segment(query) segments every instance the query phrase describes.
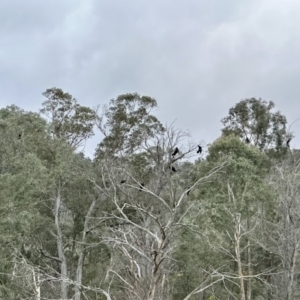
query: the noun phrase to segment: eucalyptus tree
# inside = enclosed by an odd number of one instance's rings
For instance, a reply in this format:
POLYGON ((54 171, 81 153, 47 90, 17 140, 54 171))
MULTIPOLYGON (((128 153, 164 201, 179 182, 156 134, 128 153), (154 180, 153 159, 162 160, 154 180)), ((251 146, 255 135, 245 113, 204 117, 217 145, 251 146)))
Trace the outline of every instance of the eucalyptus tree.
MULTIPOLYGON (((111 259, 106 278, 107 285, 110 286, 110 294, 112 298, 141 299, 171 299, 172 295, 169 280, 174 266, 173 257, 174 247, 177 243, 178 229, 182 224, 184 217, 192 208, 186 205, 187 195, 187 188, 182 187, 182 182, 180 174, 181 162, 192 154, 196 152, 196 145, 185 145, 187 136, 182 132, 171 127, 162 128, 156 119, 154 128, 151 121, 147 130, 137 124, 126 127, 127 118, 124 123, 125 128, 122 134, 135 134, 137 138, 124 143, 118 136, 124 127, 118 128, 110 134, 105 135, 110 138, 98 146, 102 154, 97 157, 96 163, 100 176, 90 177, 96 188, 102 203, 110 204, 110 209, 102 212, 102 216, 98 218, 99 222, 105 222, 107 227, 102 230, 102 241, 111 248, 111 259), (180 150, 177 156, 173 158, 172 153, 177 146, 180 150), (115 157, 110 157, 104 153, 104 149, 110 153, 115 153, 115 157), (175 166, 178 172, 172 171, 171 166, 175 166), (115 143, 105 143, 114 139, 115 143)), ((194 187, 210 178, 222 168, 220 163, 215 169, 194 181, 192 185, 194 187)), ((122 107, 123 113, 126 108, 122 107)))
MULTIPOLYGON (((171 127, 163 127, 157 118, 149 113, 157 104, 155 99, 137 94, 125 94, 113 99, 100 120, 98 126, 104 136, 96 151, 95 165, 98 170, 97 176, 89 179, 95 184, 102 203, 108 208, 98 220, 107 222, 107 229, 102 237, 103 241, 111 247, 111 255, 110 265, 106 278, 109 283, 112 279, 111 293, 116 298, 126 293, 126 297, 130 299, 166 299, 171 297, 171 287, 167 284, 173 267, 172 261, 174 246, 177 242, 178 230, 184 217, 192 207, 186 205, 186 194, 189 190, 182 179, 180 170, 183 166, 182 161, 197 151, 197 146, 192 144, 186 145, 187 134, 171 127), (112 287, 122 285, 124 289, 115 291, 112 287), (179 150, 176 156, 171 156, 176 146, 179 150)), ((192 188, 213 175, 209 172, 191 183, 192 188)), ((199 287, 194 293, 203 288, 200 281, 199 287)), ((216 171, 221 167, 216 165, 216 171)))
POLYGON ((272 218, 265 218, 261 227, 259 239, 262 245, 268 253, 270 266, 274 270, 267 279, 270 286, 269 291, 269 299, 283 299, 290 300, 300 298, 298 277, 300 271, 299 264, 300 236, 300 188, 299 184, 300 168, 300 160, 299 151, 295 150, 293 156, 288 157, 283 161, 273 166, 268 182, 274 192, 275 206, 271 212, 273 216, 272 218))
MULTIPOLYGON (((92 253, 86 249, 94 250, 98 247, 83 246, 87 241, 87 227, 94 209, 96 198, 93 186, 81 175, 88 170, 93 167, 91 162, 75 152, 77 146, 91 135, 92 125, 92 109, 82 109, 71 96, 56 89, 46 92, 50 99, 44 103, 44 112, 53 112, 53 122, 48 123, 36 113, 26 112, 14 106, 0 110, 0 122, 1 137, 0 146, 1 188, 2 199, 6 201, 2 205, 3 213, 3 230, 7 233, 2 236, 6 241, 7 254, 17 252, 16 260, 20 266, 19 276, 26 268, 31 275, 31 284, 27 283, 24 291, 45 297, 55 296, 65 299, 78 290, 84 282, 83 277, 83 262, 86 256, 92 253), (90 113, 89 117, 84 118, 84 111, 90 113)), ((11 267, 3 258, 1 266, 11 267)), ((13 292, 13 299, 22 297, 20 293, 16 296, 13 292)), ((23 285, 21 280, 10 282, 23 285)), ((13 261, 9 255, 7 261, 13 261)))
POLYGON ((70 94, 65 92, 59 88, 54 87, 46 90, 43 94, 47 99, 42 104, 43 108, 39 111, 50 119, 52 132, 53 136, 57 138, 64 138, 71 146, 77 147, 83 143, 94 134, 93 129, 97 119, 97 112, 91 108, 78 104, 76 99, 70 94))
POLYGON ((97 125, 99 129, 104 136, 103 140, 99 144, 96 150, 95 158, 99 158, 108 153, 111 155, 126 155, 131 154, 138 150, 143 142, 163 132, 164 128, 160 122, 155 116, 151 114, 151 110, 157 108, 157 102, 154 98, 147 96, 142 96, 136 93, 129 93, 120 95, 115 99, 110 100, 109 105, 104 108, 104 115, 98 119, 97 125))
MULTIPOLYGON (((97 216, 106 211, 110 212, 111 208, 103 195, 95 192, 95 188, 87 178, 92 177, 103 176, 104 172, 96 173, 99 160, 93 164, 83 156, 75 153, 77 147, 93 134, 92 129, 96 119, 100 129, 107 130, 107 135, 101 145, 106 145, 106 160, 120 153, 107 145, 107 137, 119 138, 117 117, 113 113, 115 107, 111 106, 106 115, 108 122, 102 127, 102 119, 98 118, 95 111, 77 104, 76 100, 69 94, 64 92, 60 89, 54 88, 47 90, 44 94, 47 98, 40 112, 48 115, 51 121, 48 128, 44 131, 46 135, 37 151, 48 171, 47 184, 44 192, 40 196, 39 208, 49 224, 43 235, 36 236, 36 248, 38 248, 43 273, 51 283, 53 288, 49 287, 44 281, 40 281, 41 292, 43 297, 49 297, 51 293, 63 299, 73 296, 77 300, 81 299, 82 293, 94 298, 97 293, 106 294, 96 286, 102 276, 91 279, 96 270, 105 265, 105 259, 111 255, 99 235, 103 227, 97 216), (55 276, 50 276, 48 272, 52 272, 55 276), (103 255, 99 257, 99 250, 103 255), (86 284, 92 284, 93 288, 86 284)), ((155 100, 149 97, 140 97, 136 94, 132 94, 132 99, 129 94, 119 98, 117 102, 112 101, 111 105, 116 105, 119 117, 122 110, 120 104, 124 103, 129 113, 128 123, 134 136, 131 140, 133 150, 137 150, 142 143, 155 133, 162 132, 163 128, 156 118, 149 114, 149 110, 156 105, 155 100)), ((123 161, 129 163, 136 158, 126 156, 123 161)), ((99 161, 102 166, 103 161, 99 161)))
POLYGON ((23 264, 25 255, 33 249, 28 242, 36 224, 41 224, 41 215, 38 210, 38 194, 43 192, 46 186, 47 170, 35 153, 36 147, 29 147, 34 134, 43 137, 46 123, 37 114, 24 111, 15 106, 11 106, 0 110, 0 190, 1 208, 0 212, 1 218, 0 226, 1 234, 1 289, 0 294, 2 299, 13 299, 29 297, 37 293, 38 288, 32 283, 33 269, 28 267, 27 263, 23 264), (26 280, 28 284, 24 284, 26 280))
MULTIPOLYGON (((269 158, 253 146, 244 143, 237 137, 230 135, 217 139, 210 147, 206 161, 198 163, 193 172, 194 178, 207 172, 223 161, 228 159, 226 166, 215 176, 213 181, 208 182, 199 189, 194 189, 191 195, 193 201, 197 203, 199 216, 195 214, 195 218, 191 224, 191 229, 198 232, 199 239, 189 250, 201 253, 209 257, 198 262, 199 270, 207 271, 213 269, 216 274, 222 274, 225 279, 221 285, 214 286, 210 291, 210 295, 222 298, 230 296, 237 297, 242 300, 250 300, 253 292, 257 293, 257 285, 264 270, 257 263, 258 258, 253 250, 262 249, 257 244, 253 245, 250 240, 251 233, 258 225, 260 215, 269 204, 271 198, 268 187, 264 179, 270 167, 269 158), (203 243, 207 245, 202 249, 196 250, 203 243), (256 284, 254 290, 252 286, 253 280, 256 284)), ((187 251, 187 255, 193 254, 187 251)))
POLYGON ((248 98, 239 102, 229 110, 229 115, 221 120, 224 126, 222 130, 223 135, 228 135, 233 134, 243 139, 245 142, 250 143, 262 150, 266 150, 271 155, 283 155, 287 150, 286 142, 293 136, 288 131, 286 127, 287 123, 286 117, 278 111, 274 112, 273 110, 275 106, 274 102, 270 101, 268 102, 262 99, 248 98))

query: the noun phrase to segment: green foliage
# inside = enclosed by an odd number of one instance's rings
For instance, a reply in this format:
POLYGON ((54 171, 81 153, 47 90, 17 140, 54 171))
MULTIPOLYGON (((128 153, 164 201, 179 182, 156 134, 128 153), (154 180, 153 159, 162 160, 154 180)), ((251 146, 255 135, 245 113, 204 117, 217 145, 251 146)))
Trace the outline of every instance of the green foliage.
POLYGON ((262 153, 255 147, 241 142, 239 138, 234 135, 230 135, 221 137, 214 142, 209 149, 209 154, 206 160, 210 163, 218 162, 218 161, 226 159, 229 157, 231 158, 231 163, 234 167, 232 174, 237 175, 243 175, 245 170, 251 171, 251 170, 258 174, 258 173, 262 176, 266 175, 270 167, 270 159, 266 155, 262 153), (235 173, 240 171, 242 173, 235 173))
POLYGON ((215 176, 214 182, 206 184, 205 191, 205 195, 202 191, 202 197, 208 197, 212 200, 207 201, 207 207, 209 207, 215 222, 217 221, 222 226, 225 211, 228 209, 247 214, 249 216, 257 211, 257 205, 268 202, 270 195, 264 179, 270 168, 270 161, 268 157, 254 146, 248 145, 239 140, 239 138, 232 135, 219 138, 211 145, 207 159, 208 164, 202 167, 208 168, 212 168, 221 161, 229 158, 229 163, 221 170, 223 171, 215 176), (219 212, 218 208, 222 209, 219 212))
POLYGON ((284 115, 279 112, 273 112, 274 104, 272 101, 267 102, 261 99, 250 98, 241 101, 229 110, 229 115, 221 120, 224 126, 222 130, 223 135, 227 136, 228 135, 233 134, 243 139, 244 141, 249 140, 250 143, 256 146, 260 149, 273 149, 271 154, 279 156, 284 154, 286 151, 285 143, 289 137, 293 137, 286 130, 287 121, 284 115))
POLYGON ((118 154, 122 153, 129 154, 138 149, 144 141, 158 133, 162 133, 164 128, 157 118, 149 113, 150 111, 158 105, 155 99, 147 96, 141 96, 136 93, 119 95, 117 98, 110 101, 109 106, 105 111, 105 123, 100 125, 99 127, 105 137, 99 145, 96 151, 96 157, 103 157, 104 153, 109 152, 110 154, 118 154))
POLYGON ((66 93, 61 89, 55 87, 47 90, 42 94, 48 99, 42 103, 43 107, 40 112, 47 115, 51 119, 51 123, 54 136, 58 138, 65 138, 71 145, 76 147, 93 135, 93 127, 97 118, 96 112, 88 107, 79 105, 76 99, 71 96, 70 94, 66 93))
MULTIPOLYGON (((17 299, 34 298, 33 270, 42 274, 41 292, 44 298, 60 298, 58 278, 49 282, 43 279, 52 274, 59 274, 62 268, 58 258, 57 225, 54 217, 55 201, 59 193, 61 200, 58 220, 62 236, 62 242, 70 279, 75 281, 79 257, 83 253, 83 285, 110 290, 112 298, 128 299, 128 295, 133 295, 139 285, 146 290, 148 278, 146 274, 152 274, 151 263, 155 253, 156 241, 150 233, 167 239, 161 251, 164 255, 161 264, 163 271, 157 279, 164 278, 166 299, 182 299, 202 283, 208 284, 212 278, 208 275, 214 270, 230 276, 225 285, 221 282, 200 293, 194 295, 189 299, 227 299, 230 291, 232 298, 238 298, 239 292, 235 246, 236 220, 240 218, 243 235, 240 242, 242 266, 245 276, 249 270, 246 248, 251 252, 251 273, 260 275, 267 269, 279 266, 281 259, 260 246, 266 243, 268 232, 246 231, 269 222, 274 228, 282 225, 287 219, 277 211, 279 197, 266 182, 274 163, 273 157, 283 157, 286 152, 285 142, 290 135, 286 131, 286 118, 279 112, 273 112, 274 103, 252 98, 237 103, 229 112, 229 116, 223 119, 223 135, 211 144, 207 158, 193 162, 173 161, 179 172, 173 173, 169 168, 171 162, 170 145, 179 144, 171 139, 175 131, 168 132, 151 112, 158 105, 155 99, 134 93, 121 95, 111 100, 102 118, 98 117, 95 111, 79 104, 71 95, 58 88, 47 89, 43 94, 47 98, 40 112, 50 117, 51 122, 47 123, 39 114, 25 111, 15 106, 0 109, 0 196, 1 202, 0 219, 0 299, 17 299), (93 124, 98 125, 104 137, 97 147, 95 161, 85 158, 83 154, 75 152, 77 146, 93 135, 93 124), (187 196, 184 191, 224 162, 224 167, 218 172, 195 185, 187 196), (124 290, 124 281, 112 270, 117 270, 135 288, 129 293, 128 285, 124 290), (135 229, 126 221, 133 221, 138 225, 135 229), (181 196, 182 204, 176 211, 176 205, 181 196), (142 276, 136 276, 139 265, 142 276), (88 217, 92 202, 95 206, 88 217), (144 190, 140 188, 140 182, 145 184, 144 190), (111 239, 118 241, 111 247, 111 239), (174 217, 174 226, 168 227, 174 217), (121 179, 126 179, 126 183, 121 185, 121 179), (126 243, 129 239, 132 243, 130 247, 126 243), (247 137, 251 143, 245 143, 247 137)), ((288 167, 292 170, 300 151, 293 151, 293 155, 286 163, 286 174, 281 179, 288 192, 291 183, 288 167)), ((263 299, 267 291, 261 279, 252 281, 252 299, 263 299)), ((86 297, 90 299, 106 299, 101 293, 83 288, 86 297)), ((70 298, 74 296, 72 283, 69 290, 70 298)), ((276 248, 276 239, 269 243, 276 248)), ((274 278, 272 274, 267 274, 266 279, 274 278)))
POLYGON ((28 243, 30 246, 27 253, 29 259, 33 260, 36 256, 31 255, 33 244, 31 239, 33 230, 38 233, 37 224, 40 223, 41 215, 39 211, 39 196, 45 191, 47 183, 48 172, 46 167, 36 154, 39 154, 38 145, 45 135, 46 123, 38 114, 25 112, 15 106, 11 106, 0 110, 0 192, 1 206, 0 213, 1 219, 0 224, 1 240, 0 238, 1 247, 0 256, 2 277, 0 287, 0 294, 3 299, 17 299, 29 297, 32 291, 29 286, 21 286, 19 280, 14 281, 8 280, 5 274, 11 274, 13 268, 20 278, 27 272, 26 268, 20 267, 20 253, 23 246, 28 243))

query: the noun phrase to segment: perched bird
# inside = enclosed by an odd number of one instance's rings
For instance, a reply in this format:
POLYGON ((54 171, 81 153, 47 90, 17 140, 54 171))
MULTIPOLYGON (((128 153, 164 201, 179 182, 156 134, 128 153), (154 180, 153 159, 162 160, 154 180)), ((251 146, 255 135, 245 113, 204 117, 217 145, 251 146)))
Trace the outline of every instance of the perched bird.
POLYGON ((197 153, 200 154, 202 153, 202 148, 199 144, 198 147, 197 153))
POLYGON ((172 154, 172 156, 174 156, 179 152, 179 148, 178 150, 177 146, 172 154))
POLYGON ((173 172, 177 172, 177 169, 176 171, 175 167, 172 166, 171 169, 173 172))
POLYGON ((250 141, 248 137, 247 136, 245 141, 248 145, 250 142, 250 141))
POLYGON ((139 191, 143 191, 142 190, 144 186, 144 183, 141 183, 140 186, 139 191))
POLYGON ((122 184, 126 182, 126 180, 121 180, 120 184, 122 184))
POLYGON ((23 134, 19 134, 18 137, 18 139, 21 139, 22 135, 23 134))
POLYGON ((290 145, 289 144, 291 140, 291 138, 289 138, 286 143, 287 147, 290 148, 290 145))

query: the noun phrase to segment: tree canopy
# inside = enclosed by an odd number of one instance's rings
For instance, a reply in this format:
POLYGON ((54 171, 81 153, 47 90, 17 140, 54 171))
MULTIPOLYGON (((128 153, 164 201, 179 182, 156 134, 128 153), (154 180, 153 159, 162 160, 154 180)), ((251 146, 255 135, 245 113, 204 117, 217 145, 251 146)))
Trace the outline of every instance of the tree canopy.
POLYGON ((1 201, 0 242, 0 299, 83 299, 178 300, 255 299, 290 300, 299 299, 298 267, 300 243, 299 181, 300 151, 289 147, 287 142, 292 136, 287 129, 287 120, 282 113, 274 111, 275 103, 253 98, 242 100, 229 110, 229 115, 222 119, 222 135, 207 146, 207 155, 198 151, 200 143, 192 140, 186 132, 169 125, 164 126, 154 113, 158 103, 154 98, 133 93, 119 95, 100 110, 83 106, 70 94, 58 88, 51 88, 42 93, 46 100, 42 103, 39 113, 25 111, 13 105, 0 109, 0 197, 1 201), (97 130, 103 137, 97 147, 93 158, 87 158, 79 149, 97 130))
POLYGON ((278 152, 283 152, 284 148, 286 148, 287 139, 293 136, 288 132, 286 127, 287 123, 286 117, 278 111, 274 113, 273 109, 275 106, 274 102, 270 101, 269 102, 261 99, 249 98, 241 101, 231 108, 230 107, 228 116, 222 119, 224 127, 221 132, 225 135, 233 134, 250 143, 262 150, 272 149, 278 152))

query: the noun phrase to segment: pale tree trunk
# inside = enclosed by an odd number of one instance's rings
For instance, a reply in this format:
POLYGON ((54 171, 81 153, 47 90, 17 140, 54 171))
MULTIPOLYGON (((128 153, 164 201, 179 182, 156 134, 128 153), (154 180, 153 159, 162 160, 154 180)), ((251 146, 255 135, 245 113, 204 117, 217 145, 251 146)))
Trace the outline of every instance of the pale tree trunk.
POLYGON ((79 252, 80 252, 77 266, 76 275, 76 280, 75 291, 74 300, 80 300, 81 298, 81 289, 82 279, 83 265, 85 252, 84 249, 86 241, 86 237, 88 232, 88 227, 90 215, 91 215, 95 206, 96 200, 94 199, 91 204, 85 218, 83 234, 79 252))
POLYGON ((61 270, 61 279, 60 283, 61 291, 61 299, 67 299, 68 291, 68 284, 66 280, 67 278, 67 265, 66 258, 64 253, 63 240, 62 233, 60 225, 60 221, 59 214, 60 216, 61 198, 61 191, 60 182, 59 185, 57 195, 55 201, 55 207, 54 212, 55 218, 56 234, 57 248, 58 252, 58 256, 61 262, 60 264, 61 270))
POLYGON ((148 295, 148 300, 153 300, 155 295, 156 287, 156 274, 152 274, 154 275, 152 276, 150 285, 148 295))
POLYGON ((157 246, 157 250, 152 252, 152 275, 149 288, 148 295, 148 300, 152 300, 157 299, 159 298, 157 297, 162 295, 156 295, 155 297, 156 292, 158 294, 163 294, 164 276, 162 269, 162 264, 164 260, 166 253, 166 251, 165 253, 167 247, 171 247, 168 242, 167 239, 166 233, 162 227, 161 228, 161 224, 159 224, 161 232, 161 238, 157 246), (161 290, 159 290, 159 287, 161 287, 161 290))
POLYGON ((241 252, 240 248, 241 228, 241 216, 239 213, 236 217, 235 232, 234 236, 235 238, 235 249, 236 257, 238 268, 238 275, 240 283, 240 299, 242 300, 246 300, 245 296, 244 277, 242 269, 241 252))
POLYGON ((299 243, 298 238, 296 233, 297 231, 297 227, 296 229, 294 223, 292 220, 294 219, 291 212, 289 208, 287 209, 286 224, 286 232, 285 236, 289 239, 286 242, 287 246, 288 245, 292 244, 292 248, 288 249, 287 253, 290 252, 290 259, 287 259, 285 265, 286 263, 287 275, 287 291, 286 300, 291 300, 292 298, 294 281, 295 273, 295 268, 299 249, 299 243))
MULTIPOLYGON (((155 251, 154 252, 152 255, 153 259, 152 274, 149 288, 148 295, 148 300, 153 300, 155 295, 156 289, 156 287, 158 283, 159 272, 160 270, 159 268, 161 259, 160 255, 155 251)), ((161 248, 160 246, 159 248, 161 248)))
POLYGON ((295 274, 295 269, 298 251, 298 249, 299 243, 297 242, 293 251, 293 253, 291 259, 290 269, 288 271, 288 280, 287 295, 286 300, 290 300, 292 299, 293 289, 294 280, 295 274))
MULTIPOLYGON (((143 268, 142 269, 142 276, 144 276, 146 278, 151 278, 152 274, 150 273, 152 272, 151 267, 151 263, 145 258, 141 258, 143 268)), ((146 249, 151 249, 151 242, 150 235, 147 233, 145 233, 145 245, 146 249)), ((148 216, 147 215, 143 226, 146 228, 149 228, 151 222, 151 218, 148 216)), ((152 210, 152 206, 150 210, 151 212, 152 210)))
POLYGON ((247 256, 248 260, 248 277, 249 275, 247 282, 247 300, 251 300, 252 288, 252 284, 251 286, 252 282, 251 281, 252 279, 251 274, 252 276, 251 265, 251 254, 250 241, 248 240, 247 256))
POLYGON ((40 281, 40 277, 39 273, 36 273, 33 268, 33 278, 34 286, 36 294, 36 300, 41 300, 41 296, 40 281))

